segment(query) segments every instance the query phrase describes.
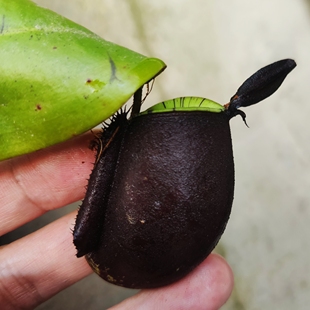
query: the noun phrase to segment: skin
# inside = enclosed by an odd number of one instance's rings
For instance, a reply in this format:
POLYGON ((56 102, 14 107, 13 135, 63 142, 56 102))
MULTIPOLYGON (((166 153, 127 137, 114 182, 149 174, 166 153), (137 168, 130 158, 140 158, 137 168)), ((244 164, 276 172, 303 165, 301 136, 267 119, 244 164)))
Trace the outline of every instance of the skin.
MULTIPOLYGON (((94 153, 88 147, 94 134, 89 133, 61 144, 27 155, 8 160, 0 163, 0 235, 5 234, 41 215, 50 210, 58 208, 83 198, 87 181, 93 165, 94 153)), ((72 242, 72 231, 75 221, 76 211, 55 221, 43 228, 8 245, 1 247, 0 252, 0 304, 2 310, 17 309, 32 309, 67 287, 87 276, 92 272, 84 258, 75 258, 76 251, 72 242)), ((113 307, 112 309, 205 309, 209 310, 219 309, 226 301, 230 295, 233 287, 233 276, 230 268, 223 258, 216 254, 212 254, 191 273, 181 280, 171 285, 157 289, 143 290, 134 296, 113 307)))

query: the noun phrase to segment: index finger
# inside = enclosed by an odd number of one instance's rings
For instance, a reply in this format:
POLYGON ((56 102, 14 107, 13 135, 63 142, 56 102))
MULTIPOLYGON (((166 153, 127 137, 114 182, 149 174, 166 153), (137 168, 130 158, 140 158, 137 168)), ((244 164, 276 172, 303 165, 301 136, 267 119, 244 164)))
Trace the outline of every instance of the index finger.
POLYGON ((94 137, 93 133, 89 132, 64 143, 23 156, 4 161, 0 165, 0 236, 24 224, 50 210, 55 209, 76 201, 82 198, 85 192, 85 187, 94 163, 94 152, 89 149, 90 142, 94 137))

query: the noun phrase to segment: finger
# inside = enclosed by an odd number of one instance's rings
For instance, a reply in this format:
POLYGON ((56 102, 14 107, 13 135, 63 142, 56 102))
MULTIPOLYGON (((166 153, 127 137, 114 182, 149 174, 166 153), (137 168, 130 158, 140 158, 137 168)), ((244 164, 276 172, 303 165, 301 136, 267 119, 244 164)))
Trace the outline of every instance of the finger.
POLYGON ((193 309, 198 310, 218 310, 226 302, 232 292, 233 284, 233 275, 230 268, 223 258, 216 254, 210 254, 208 258, 187 276, 181 280, 171 285, 157 289, 147 290, 143 290, 136 295, 124 301, 110 310, 127 309, 146 309, 150 310, 154 309, 171 310, 193 309))
POLYGON ((82 198, 85 192, 85 187, 94 163, 94 152, 89 149, 89 143, 94 137, 93 133, 89 133, 58 145, 23 156, 8 160, 0 163, 0 235, 12 230, 52 209, 58 208, 78 200, 82 198))
POLYGON ((0 251, 0 301, 1 309, 9 310, 12 309, 31 309, 48 299, 60 291, 78 281, 92 272, 85 259, 77 259, 75 255, 76 252, 72 242, 72 235, 70 230, 73 226, 76 213, 71 213, 34 233, 1 248, 0 251))

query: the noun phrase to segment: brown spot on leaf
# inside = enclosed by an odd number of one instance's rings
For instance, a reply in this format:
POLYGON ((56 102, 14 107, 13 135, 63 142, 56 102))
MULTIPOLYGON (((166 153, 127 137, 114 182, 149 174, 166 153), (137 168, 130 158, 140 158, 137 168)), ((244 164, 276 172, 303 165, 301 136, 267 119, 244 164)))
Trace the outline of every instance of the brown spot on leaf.
POLYGON ((38 111, 42 109, 42 107, 39 103, 38 105, 37 103, 35 111, 38 111))

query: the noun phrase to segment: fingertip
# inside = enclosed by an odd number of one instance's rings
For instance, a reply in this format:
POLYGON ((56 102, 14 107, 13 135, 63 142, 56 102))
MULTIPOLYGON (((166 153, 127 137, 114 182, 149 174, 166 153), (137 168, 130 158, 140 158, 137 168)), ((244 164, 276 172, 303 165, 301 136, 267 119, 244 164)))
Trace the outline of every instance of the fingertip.
MULTIPOLYGON (((184 309, 193 309, 216 310, 221 308, 227 301, 231 295, 234 283, 233 273, 232 270, 224 258, 218 254, 212 253, 198 266, 188 275, 183 279, 175 284, 176 285, 183 282, 183 286, 187 284, 186 288, 187 294, 182 296, 185 297, 184 309)), ((174 308, 178 310, 182 308, 174 308)))
POLYGON ((203 262, 184 278, 177 282, 167 286, 155 289, 143 290, 136 295, 124 301, 112 309, 167 309, 171 310, 176 309, 180 310, 191 309, 217 310, 226 303, 232 292, 234 280, 232 270, 224 258, 217 254, 210 254, 203 262))
POLYGON ((196 272, 200 274, 201 277, 204 272, 206 277, 208 277, 208 287, 210 291, 210 296, 212 296, 212 302, 216 308, 213 309, 218 309, 226 303, 230 296, 232 292, 234 284, 234 278, 233 273, 231 268, 224 258, 218 254, 212 253, 202 264, 198 267, 196 272))

